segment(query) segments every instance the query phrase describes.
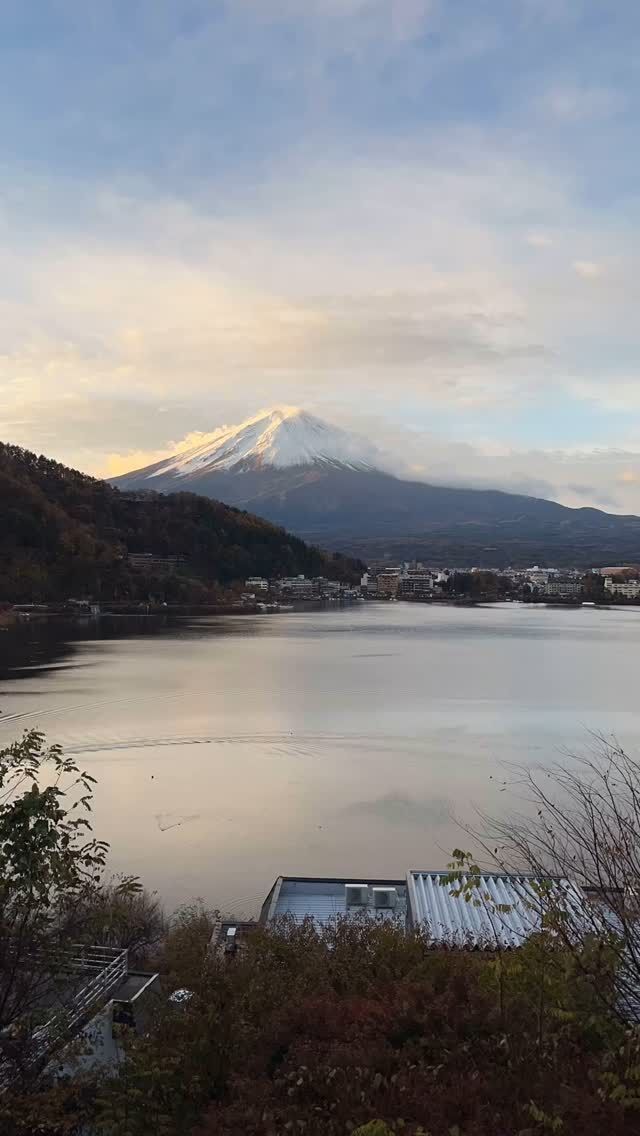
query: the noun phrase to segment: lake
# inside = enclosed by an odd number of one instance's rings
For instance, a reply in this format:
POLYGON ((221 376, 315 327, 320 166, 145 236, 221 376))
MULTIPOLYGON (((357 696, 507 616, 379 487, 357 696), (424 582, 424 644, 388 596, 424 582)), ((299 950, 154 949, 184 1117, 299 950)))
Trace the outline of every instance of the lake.
POLYGON ((6 744, 28 726, 41 728, 98 779, 94 815, 95 834, 111 842, 113 870, 139 874, 147 886, 160 892, 169 908, 196 896, 237 913, 254 914, 277 874, 327 874, 360 878, 403 875, 408 868, 443 868, 454 845, 469 844, 453 817, 472 821, 476 807, 496 815, 519 806, 505 762, 546 763, 590 744, 589 730, 613 734, 628 747, 639 747, 640 727, 637 667, 640 649, 640 609, 562 609, 510 604, 475 608, 369 603, 338 610, 271 615, 198 618, 171 625, 159 621, 104 619, 93 625, 29 624, 0 634, 0 744, 6 744))

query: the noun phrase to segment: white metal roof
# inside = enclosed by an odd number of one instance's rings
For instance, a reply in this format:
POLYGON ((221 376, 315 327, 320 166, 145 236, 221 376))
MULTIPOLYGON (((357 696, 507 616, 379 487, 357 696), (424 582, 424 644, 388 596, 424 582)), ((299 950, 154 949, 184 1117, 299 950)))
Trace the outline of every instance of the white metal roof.
MULTIPOLYGON (((487 949, 518 947, 541 926, 541 882, 526 876, 482 874, 478 886, 468 890, 468 902, 463 894, 457 895, 459 884, 449 882, 447 873, 410 871, 407 878, 410 923, 415 927, 421 926, 428 932, 434 944, 446 946, 487 949)), ((579 888, 568 880, 547 881, 543 882, 553 903, 567 905, 577 914, 584 908, 585 898, 579 888)), ((461 882, 466 883, 464 875, 461 882)))

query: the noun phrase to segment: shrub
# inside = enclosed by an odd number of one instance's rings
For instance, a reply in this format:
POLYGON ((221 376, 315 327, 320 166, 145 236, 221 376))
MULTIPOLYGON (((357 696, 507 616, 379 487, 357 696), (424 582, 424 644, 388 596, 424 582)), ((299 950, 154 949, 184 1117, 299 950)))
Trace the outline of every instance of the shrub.
POLYGON ((274 930, 256 932, 245 954, 228 963, 203 951, 205 915, 197 910, 184 915, 174 933, 184 946, 185 972, 180 971, 180 951, 170 950, 172 982, 188 978, 197 986, 185 1010, 167 1009, 148 1038, 134 1041, 122 1074, 103 1089, 103 1132, 140 1136, 149 1132, 191 1133, 201 1136, 274 1136, 281 1133, 333 1136, 363 1129, 369 1135, 401 1131, 414 1136, 511 1136, 546 1132, 628 1134, 637 1125, 640 1060, 637 1035, 607 1014, 573 958, 545 934, 501 958, 502 999, 498 997, 497 958, 472 953, 432 951, 420 936, 408 936, 390 923, 341 919, 324 928, 285 920, 274 930))

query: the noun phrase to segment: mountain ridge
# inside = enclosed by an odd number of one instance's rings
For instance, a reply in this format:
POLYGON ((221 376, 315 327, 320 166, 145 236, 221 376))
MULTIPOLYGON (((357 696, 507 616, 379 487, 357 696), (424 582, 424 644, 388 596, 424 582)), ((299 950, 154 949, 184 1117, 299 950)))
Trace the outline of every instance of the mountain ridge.
POLYGON ((215 602, 220 591, 253 575, 273 577, 303 573, 357 581, 361 566, 344 558, 328 555, 263 519, 196 494, 122 493, 111 485, 16 446, 0 443, 0 509, 3 521, 0 537, 0 600, 12 602, 50 600, 89 595, 95 599, 148 600, 151 594, 169 602, 215 602), (180 567, 169 573, 132 567, 128 555, 147 552, 156 557, 173 558, 180 567))
POLYGON ((585 506, 575 509, 542 498, 495 489, 437 485, 398 477, 375 466, 376 444, 331 426, 297 408, 272 408, 237 426, 213 432, 202 446, 114 479, 123 488, 152 488, 161 492, 184 488, 254 512, 310 541, 366 559, 388 557, 425 559, 454 567, 523 565, 541 562, 586 566, 609 563, 619 559, 640 561, 640 517, 621 516, 585 506), (281 445, 282 435, 293 423, 302 431, 294 445, 281 445), (321 441, 313 447, 309 438, 321 441))

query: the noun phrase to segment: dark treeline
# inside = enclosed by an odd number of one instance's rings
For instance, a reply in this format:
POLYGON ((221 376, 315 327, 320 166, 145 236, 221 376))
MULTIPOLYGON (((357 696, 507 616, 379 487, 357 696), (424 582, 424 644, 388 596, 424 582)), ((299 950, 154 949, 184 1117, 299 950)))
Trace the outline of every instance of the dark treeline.
POLYGON ((303 573, 350 581, 357 579, 361 568, 355 560, 322 552, 283 530, 244 512, 193 494, 125 494, 105 483, 19 447, 0 443, 0 600, 19 602, 59 600, 71 596, 89 596, 99 599, 145 599, 152 597, 178 602, 203 602, 217 599, 223 590, 253 574, 270 577, 303 573), (185 563, 171 576, 131 569, 127 553, 150 553, 181 558, 185 563))

